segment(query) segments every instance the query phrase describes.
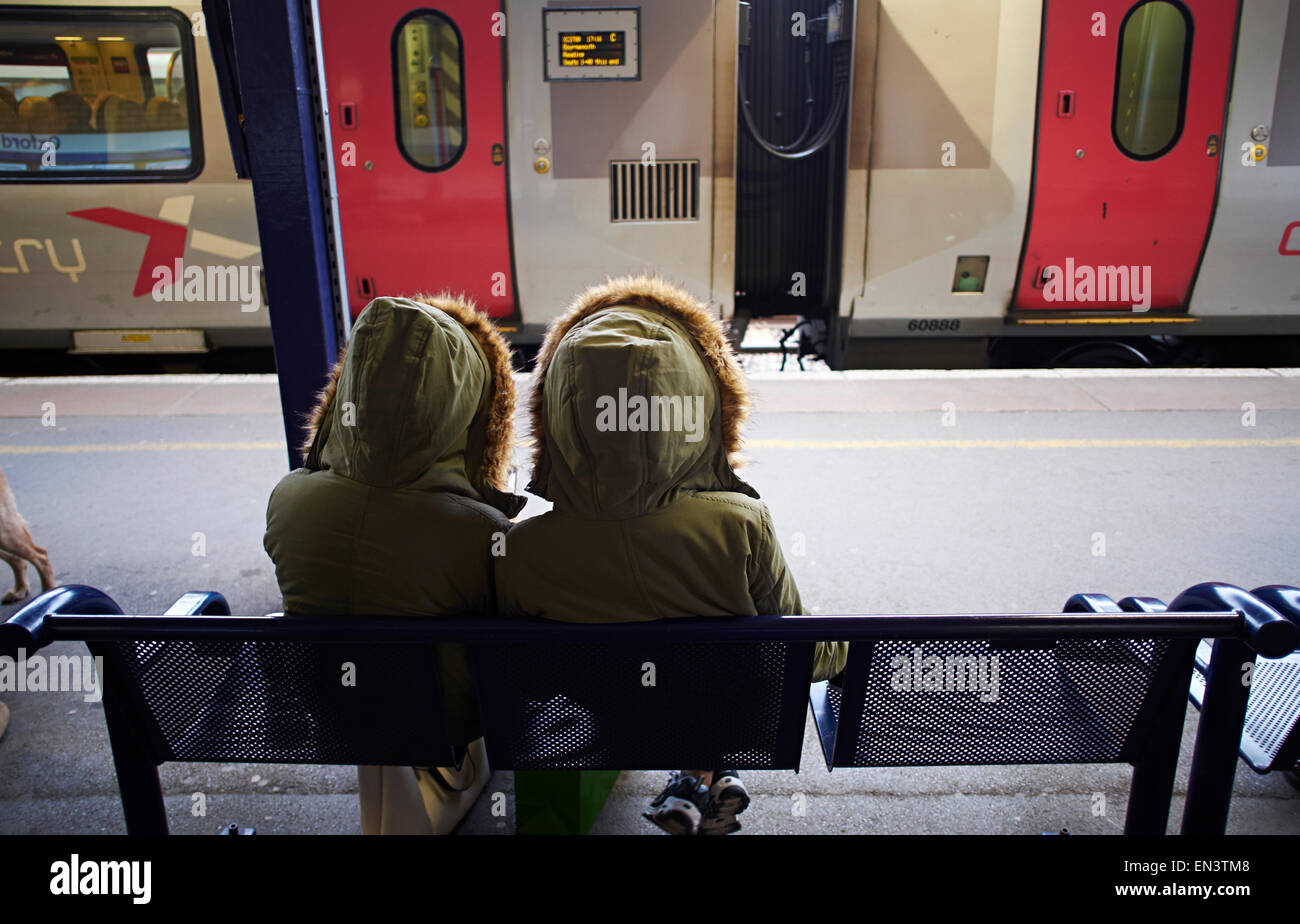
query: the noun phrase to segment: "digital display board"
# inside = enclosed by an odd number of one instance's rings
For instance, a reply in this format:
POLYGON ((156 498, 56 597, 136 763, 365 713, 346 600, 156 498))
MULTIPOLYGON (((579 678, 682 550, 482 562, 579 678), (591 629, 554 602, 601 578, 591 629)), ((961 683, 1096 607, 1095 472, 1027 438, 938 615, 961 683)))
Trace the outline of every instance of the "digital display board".
POLYGON ((620 67, 625 63, 626 39, 626 31, 596 32, 559 32, 560 67, 620 67))
POLYGON ((639 7, 621 7, 600 9, 584 8, 543 8, 543 19, 545 80, 640 80, 639 7))

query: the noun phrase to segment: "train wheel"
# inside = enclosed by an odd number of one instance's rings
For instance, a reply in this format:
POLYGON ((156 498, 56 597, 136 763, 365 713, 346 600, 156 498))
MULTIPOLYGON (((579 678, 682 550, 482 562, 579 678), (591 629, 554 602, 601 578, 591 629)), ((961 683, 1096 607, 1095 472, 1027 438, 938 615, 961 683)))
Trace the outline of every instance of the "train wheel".
POLYGON ((987 350, 988 367, 993 368, 1085 368, 1090 367, 1139 368, 1168 363, 1169 350, 1150 338, 1136 338, 1132 340, 1017 337, 990 338, 987 350))
POLYGON ((1134 345, 1121 341, 1094 341, 1090 340, 1074 344, 1061 351, 1046 363, 1044 367, 1079 368, 1095 367, 1108 368, 1127 368, 1150 367, 1154 364, 1147 354, 1134 345))

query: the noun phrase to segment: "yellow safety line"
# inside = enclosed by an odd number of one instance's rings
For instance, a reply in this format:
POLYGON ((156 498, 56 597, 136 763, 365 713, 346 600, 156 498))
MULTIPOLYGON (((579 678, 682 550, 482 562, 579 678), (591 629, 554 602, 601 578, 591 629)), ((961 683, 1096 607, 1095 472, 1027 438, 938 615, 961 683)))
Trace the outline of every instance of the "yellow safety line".
MULTIPOLYGON (((864 450, 912 449, 1114 449, 1137 448, 1169 449, 1258 448, 1277 448, 1300 447, 1300 437, 1288 438, 1237 438, 1203 439, 1150 438, 996 439, 920 439, 830 440, 804 439, 758 439, 745 441, 745 447, 753 449, 864 450)), ((152 451, 236 451, 285 450, 285 443, 277 441, 241 441, 233 442, 105 443, 60 445, 0 445, 0 455, 63 454, 152 451)))
POLYGON ((1079 318, 1050 318, 1042 319, 1016 318, 1012 319, 1012 323, 1024 325, 1087 324, 1147 324, 1170 323, 1199 323, 1199 318, 1181 316, 1175 317, 1153 317, 1101 317, 1079 318))
POLYGON ((0 445, 0 455, 59 453, 65 454, 109 452, 162 451, 210 451, 285 450, 285 443, 276 441, 245 441, 241 442, 180 442, 158 443, 110 443, 20 446, 12 445, 0 445))
POLYGON ((1260 448, 1300 447, 1300 438, 1248 439, 1160 439, 1156 438, 1100 439, 946 439, 853 440, 777 439, 758 439, 745 441, 746 448, 788 449, 863 450, 888 449, 1086 449, 1152 448, 1169 449, 1260 448))

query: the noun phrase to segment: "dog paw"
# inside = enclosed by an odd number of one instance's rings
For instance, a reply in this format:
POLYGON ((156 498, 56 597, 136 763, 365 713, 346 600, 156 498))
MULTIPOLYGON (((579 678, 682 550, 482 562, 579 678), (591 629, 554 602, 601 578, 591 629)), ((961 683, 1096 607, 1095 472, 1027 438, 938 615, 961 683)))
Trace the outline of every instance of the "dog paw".
POLYGON ((29 591, 20 593, 16 590, 13 590, 3 596, 0 600, 0 605, 15 603, 24 599, 29 595, 29 591))

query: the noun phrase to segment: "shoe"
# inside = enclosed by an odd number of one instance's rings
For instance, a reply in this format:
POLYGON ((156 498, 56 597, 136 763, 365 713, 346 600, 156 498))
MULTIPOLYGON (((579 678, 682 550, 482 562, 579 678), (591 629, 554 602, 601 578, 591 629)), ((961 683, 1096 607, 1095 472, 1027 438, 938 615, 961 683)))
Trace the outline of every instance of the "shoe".
POLYGON ((735 771, 715 771, 714 781, 708 792, 708 797, 698 829, 699 835, 724 835, 740 830, 741 825, 736 816, 744 812, 750 803, 750 797, 743 783, 735 771))
POLYGON ((703 808, 707 801, 709 790, 702 789, 697 778, 675 770, 670 776, 667 786, 650 805, 652 810, 642 814, 645 818, 671 835, 695 835, 699 829, 703 808))

